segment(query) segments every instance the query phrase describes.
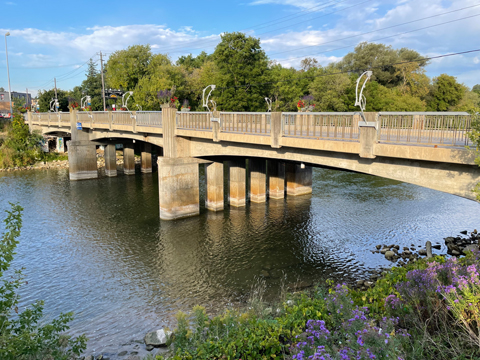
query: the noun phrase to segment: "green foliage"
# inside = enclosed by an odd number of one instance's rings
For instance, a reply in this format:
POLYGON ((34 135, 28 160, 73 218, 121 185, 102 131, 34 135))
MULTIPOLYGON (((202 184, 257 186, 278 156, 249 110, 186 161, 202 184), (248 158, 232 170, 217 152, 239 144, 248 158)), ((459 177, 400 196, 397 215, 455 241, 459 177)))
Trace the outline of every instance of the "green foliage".
POLYGON ((6 274, 10 269, 17 245, 22 225, 22 209, 19 205, 11 204, 11 211, 6 211, 8 215, 4 221, 6 231, 0 241, 0 359, 5 360, 41 360, 45 359, 66 360, 72 359, 79 355, 86 348, 86 337, 73 338, 64 334, 68 327, 68 323, 74 318, 72 313, 63 314, 49 323, 44 323, 43 312, 43 301, 38 301, 23 311, 19 310, 19 299, 18 290, 25 281, 20 270, 15 271, 12 275, 6 274))
POLYGON ((318 76, 313 81, 310 86, 310 93, 314 96, 316 108, 315 111, 334 111, 341 112, 348 111, 352 99, 348 97, 349 89, 354 89, 355 85, 353 81, 356 80, 356 76, 351 77, 346 73, 331 75, 338 71, 332 66, 319 70, 318 76))
POLYGON ((441 74, 441 75, 433 79, 433 86, 429 95, 427 102, 428 110, 433 111, 447 111, 458 105, 464 95, 465 91, 464 86, 458 83, 455 77, 445 74, 441 74))
POLYGON ((135 45, 129 47, 125 50, 116 51, 110 55, 105 67, 106 73, 106 82, 112 87, 130 91, 135 89, 141 78, 145 76, 150 63, 153 57, 150 46, 148 45, 135 45))
POLYGON ((30 132, 28 125, 24 123, 23 115, 15 112, 13 118, 11 125, 7 129, 7 135, 0 147, 0 168, 6 168, 11 167, 31 165, 40 157, 42 152, 40 147, 42 139, 41 135, 35 132, 30 132))
MULTIPOLYGON (((39 112, 48 112, 50 109, 50 103, 55 97, 55 89, 49 90, 41 90, 38 92, 38 96, 40 108, 39 112)), ((69 111, 68 106, 69 105, 68 100, 69 93, 63 90, 57 89, 57 95, 59 103, 59 111, 63 111, 67 112, 69 111)))
POLYGON ((226 33, 221 36, 222 40, 217 46, 213 55, 215 63, 218 69, 217 84, 221 89, 214 93, 214 99, 217 103, 219 109, 227 111, 265 111, 265 96, 270 93, 271 72, 268 66, 268 59, 265 53, 261 48, 259 39, 240 33, 226 33))

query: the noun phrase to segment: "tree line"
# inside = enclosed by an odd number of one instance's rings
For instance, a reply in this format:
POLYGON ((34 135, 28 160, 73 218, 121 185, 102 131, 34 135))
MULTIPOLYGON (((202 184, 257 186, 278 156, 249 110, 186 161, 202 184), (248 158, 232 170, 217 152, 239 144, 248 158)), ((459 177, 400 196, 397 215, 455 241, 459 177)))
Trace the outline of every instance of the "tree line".
MULTIPOLYGON (((260 45, 260 39, 240 33, 225 33, 212 54, 203 52, 196 56, 182 56, 174 63, 167 54, 153 54, 150 45, 134 45, 111 54, 104 69, 106 88, 120 89, 134 93, 129 103, 130 110, 161 110, 159 92, 167 90, 179 99, 180 106, 186 99, 191 110, 202 111, 202 90, 212 83, 218 87, 211 95, 220 111, 267 111, 266 97, 272 99, 272 111, 297 111, 298 101, 305 97, 315 105, 315 111, 354 111, 356 81, 364 71, 371 70, 373 75, 364 92, 367 99, 366 111, 472 111, 480 106, 480 83, 471 89, 457 81, 455 77, 445 74, 433 78, 427 77, 425 68, 429 62, 417 51, 407 48, 395 49, 388 45, 362 42, 358 45, 340 61, 322 67, 315 58, 306 58, 301 61, 301 68, 285 67, 274 60, 270 60, 260 45)), ((94 62, 90 60, 85 80, 71 91, 57 90, 61 110, 68 111, 69 104, 80 101, 83 93, 92 97, 92 110, 103 110, 101 76, 94 62)), ((39 91, 40 111, 48 111, 48 104, 54 96, 54 90, 39 91)), ((109 107, 115 100, 108 100, 109 107)))

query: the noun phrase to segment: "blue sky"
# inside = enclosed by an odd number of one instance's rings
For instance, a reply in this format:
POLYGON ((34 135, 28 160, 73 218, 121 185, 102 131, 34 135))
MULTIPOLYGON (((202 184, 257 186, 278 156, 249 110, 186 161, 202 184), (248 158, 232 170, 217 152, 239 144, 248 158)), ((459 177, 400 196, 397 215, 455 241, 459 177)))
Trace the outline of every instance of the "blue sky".
MULTIPOLYGON (((71 89, 85 78, 85 63, 90 58, 97 60, 99 50, 108 54, 135 44, 150 44, 154 52, 168 53, 173 60, 184 54, 213 51, 223 32, 242 31, 260 38, 269 57, 287 66, 298 67, 303 56, 315 57, 324 65, 340 59, 362 41, 382 42, 397 48, 406 47, 414 49, 426 57, 480 48, 480 0, 313 0, 297 1, 293 0, 191 1, 115 1, 84 1, 74 4, 69 2, 0 0, 0 30, 2 46, 0 46, 0 87, 8 87, 3 34, 9 30, 8 45, 12 90, 20 91, 52 88, 54 76, 60 89, 71 89)), ((427 68, 428 76, 434 76, 444 73, 456 76, 460 82, 470 86, 480 83, 480 52, 460 56, 433 60, 427 68)))

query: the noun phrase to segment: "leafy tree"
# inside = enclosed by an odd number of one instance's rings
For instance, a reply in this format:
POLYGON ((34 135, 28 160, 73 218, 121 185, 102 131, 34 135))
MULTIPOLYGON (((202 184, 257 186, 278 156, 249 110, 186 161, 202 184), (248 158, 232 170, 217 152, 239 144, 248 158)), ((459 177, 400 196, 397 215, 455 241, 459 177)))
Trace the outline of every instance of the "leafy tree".
POLYGON ((462 85, 464 89, 464 93, 461 100, 459 102, 453 109, 453 110, 458 111, 463 111, 472 112, 476 109, 480 107, 480 93, 475 92, 468 89, 468 87, 462 85))
POLYGON ((148 66, 145 74, 139 81, 134 91, 134 95, 135 104, 142 106, 142 109, 149 110, 160 110, 160 103, 157 97, 157 91, 162 90, 176 88, 175 96, 183 95, 186 82, 186 75, 182 67, 174 66, 167 55, 159 54, 153 57, 148 66))
MULTIPOLYGON (((49 90, 40 90, 38 94, 40 108, 40 112, 48 112, 50 108, 50 103, 55 97, 55 89, 49 90)), ((59 104, 59 110, 69 112, 68 105, 68 92, 63 90, 57 89, 57 93, 59 104)))
POLYGON ((185 88, 182 94, 184 98, 188 99, 190 104, 192 108, 200 111, 205 110, 202 106, 202 90, 208 85, 217 83, 218 70, 217 66, 215 62, 211 60, 207 60, 199 69, 195 69, 191 72, 186 72, 186 83, 185 88))
POLYGON ((320 65, 316 59, 307 57, 308 58, 303 59, 300 64, 301 70, 306 71, 310 70, 310 69, 319 67, 320 65))
POLYGON ((240 33, 226 33, 221 36, 222 40, 217 46, 214 53, 214 60, 218 69, 218 83, 219 89, 215 92, 214 97, 217 102, 220 109, 231 111, 265 111, 265 102, 264 98, 270 93, 271 72, 268 66, 268 59, 265 53, 261 48, 259 39, 240 33))
MULTIPOLYGON (((364 71, 371 69, 373 72, 373 76, 372 80, 376 81, 380 84, 389 87, 397 86, 402 80, 401 74, 398 74, 394 65, 398 63, 416 60, 422 58, 419 53, 413 50, 405 48, 396 50, 387 45, 363 42, 356 46, 355 51, 346 55, 336 66, 342 70, 355 72, 359 75, 364 71)), ((416 63, 421 67, 427 66, 427 61, 423 60, 416 63)))
POLYGON ((0 87, 0 92, 4 92, 6 90, 2 87, 0 87))
POLYGON ((433 86, 427 100, 428 109, 432 111, 447 111, 459 104, 465 92, 464 86, 457 82, 455 77, 444 74, 441 75, 433 79, 433 86))
POLYGON ((366 105, 366 111, 425 111, 426 106, 425 102, 418 98, 408 94, 402 94, 399 89, 391 89, 384 86, 375 81, 367 83, 364 94, 365 94, 367 100, 366 105))
POLYGON ((278 64, 270 65, 272 78, 272 86, 270 91, 270 97, 273 103, 272 106, 272 111, 297 111, 296 105, 298 101, 305 93, 303 82, 306 80, 300 79, 301 74, 293 68, 285 68, 278 64))
POLYGON ((337 111, 339 112, 348 111, 349 107, 348 89, 352 87, 352 82, 349 75, 345 73, 339 74, 334 74, 336 69, 332 66, 322 69, 320 74, 313 81, 310 86, 310 92, 314 97, 316 106, 315 110, 320 111, 337 111))
MULTIPOLYGON (((101 75, 92 59, 91 58, 88 65, 88 69, 86 74, 87 78, 83 81, 80 88, 82 92, 81 97, 88 95, 91 97, 91 107, 93 111, 99 111, 103 110, 102 84, 101 79, 101 75)), ((75 98, 80 105, 80 99, 75 98)))
POLYGON ((478 85, 474 85, 472 89, 472 91, 480 95, 480 84, 476 84, 478 85))
POLYGON ((193 57, 192 54, 190 54, 186 56, 180 56, 176 63, 178 65, 184 66, 188 70, 201 68, 205 63, 205 62, 213 60, 212 59, 212 55, 208 55, 205 51, 202 51, 197 57, 193 57))
POLYGON ((141 78, 145 76, 150 63, 153 57, 150 46, 148 45, 136 45, 128 47, 126 50, 120 50, 113 53, 109 58, 105 67, 106 75, 106 80, 111 87, 116 88, 120 88, 126 90, 133 90, 137 85, 141 78))
POLYGON ((17 292, 23 283, 24 278, 20 270, 15 271, 13 277, 5 274, 10 268, 17 247, 22 225, 22 209, 19 205, 11 204, 11 208, 4 222, 6 230, 0 242, 0 359, 5 360, 39 360, 44 359, 69 360, 78 355, 86 348, 86 339, 83 335, 75 339, 64 334, 73 317, 72 313, 63 314, 49 323, 45 323, 43 317, 43 302, 39 301, 22 311, 18 308, 19 296, 17 292))

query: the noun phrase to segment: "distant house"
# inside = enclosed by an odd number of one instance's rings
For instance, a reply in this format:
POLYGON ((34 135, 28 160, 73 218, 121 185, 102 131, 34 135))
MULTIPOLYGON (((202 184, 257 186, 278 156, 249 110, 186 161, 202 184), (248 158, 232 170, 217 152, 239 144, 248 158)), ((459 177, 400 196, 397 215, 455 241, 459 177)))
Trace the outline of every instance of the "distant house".
MULTIPOLYGON (((0 114, 5 115, 9 113, 10 111, 10 99, 9 92, 7 91, 3 91, 1 92, 0 93, 0 114)), ((16 92, 14 91, 10 94, 12 94, 13 101, 12 108, 15 103, 16 99, 23 99, 28 107, 29 106, 30 106, 32 99, 31 94, 16 92)))

